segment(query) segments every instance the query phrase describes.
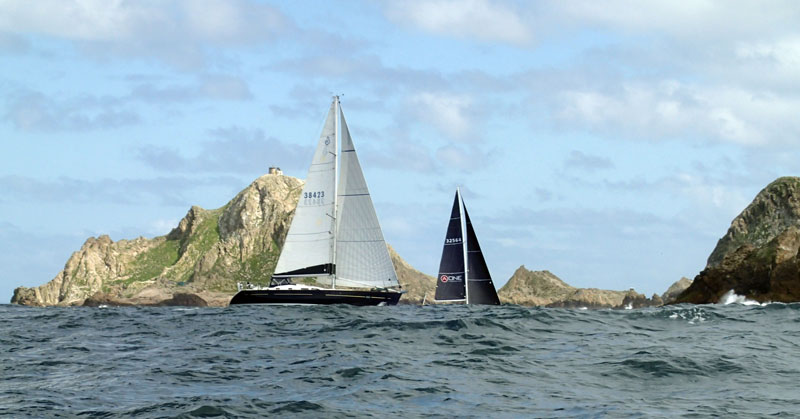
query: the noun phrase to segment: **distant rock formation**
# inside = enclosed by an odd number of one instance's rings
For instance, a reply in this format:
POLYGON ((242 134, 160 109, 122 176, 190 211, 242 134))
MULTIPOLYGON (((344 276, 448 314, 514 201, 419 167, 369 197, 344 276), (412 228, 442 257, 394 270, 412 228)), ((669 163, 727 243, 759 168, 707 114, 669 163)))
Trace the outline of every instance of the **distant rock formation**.
POLYGON ((424 274, 416 270, 399 256, 391 246, 389 246, 389 253, 398 277, 398 281, 406 292, 400 299, 399 304, 422 304, 425 299, 430 303, 434 295, 436 284, 436 279, 429 275, 424 274))
MULTIPOLYGON (((195 294, 210 305, 226 305, 235 292, 237 281, 267 285, 271 277, 303 186, 303 181, 284 175, 264 175, 257 179, 223 207, 215 210, 207 210, 194 206, 169 234, 151 239, 140 238, 113 242, 107 235, 88 239, 79 251, 72 254, 62 271, 50 282, 34 288, 18 287, 10 302, 30 306, 80 305, 100 292, 106 301, 142 305, 154 305, 183 294, 195 294)), ((420 303, 424 295, 436 286, 434 279, 415 270, 392 251, 392 258, 403 286, 409 291, 400 299, 420 303)), ((201 304, 199 300, 181 300, 201 304)))
POLYGON ((747 208, 733 220, 727 233, 722 237, 709 257, 707 265, 688 288, 675 299, 674 303, 717 303, 724 294, 731 290, 744 297, 761 302, 795 302, 800 300, 800 177, 781 177, 771 183, 761 191, 747 208))
POLYGON ((134 298, 130 299, 122 298, 99 291, 85 300, 82 305, 88 307, 113 306, 186 306, 204 307, 208 306, 208 302, 198 295, 189 293, 178 293, 169 298, 154 302, 149 302, 134 298))
POLYGON ((549 271, 529 271, 524 265, 519 267, 505 285, 499 290, 498 295, 503 303, 537 306, 572 308, 639 308, 658 304, 642 294, 637 293, 632 289, 628 291, 615 291, 590 288, 578 288, 570 286, 549 271))
POLYGON ((692 282, 693 281, 685 277, 683 277, 671 285, 661 296, 663 304, 669 304, 673 302, 679 295, 691 285, 692 282))
POLYGON ((569 285, 547 270, 541 271, 533 271, 527 270, 523 264, 515 271, 505 285, 499 290, 498 295, 503 303, 507 303, 524 305, 545 306, 556 301, 563 301, 567 299, 575 293, 577 289, 569 285))

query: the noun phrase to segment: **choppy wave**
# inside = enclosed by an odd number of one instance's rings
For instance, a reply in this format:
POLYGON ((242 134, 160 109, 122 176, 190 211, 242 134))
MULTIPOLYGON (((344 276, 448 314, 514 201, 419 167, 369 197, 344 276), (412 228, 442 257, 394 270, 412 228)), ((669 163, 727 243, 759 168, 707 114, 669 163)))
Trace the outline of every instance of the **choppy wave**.
POLYGON ((795 354, 800 344, 800 304, 732 305, 684 305, 632 310, 579 310, 517 307, 417 306, 375 307, 323 306, 246 306, 184 310, 167 307, 52 308, 0 307, 0 416, 19 417, 80 416, 101 417, 334 417, 367 416, 564 417, 629 416, 800 415, 795 389, 800 373, 795 354))

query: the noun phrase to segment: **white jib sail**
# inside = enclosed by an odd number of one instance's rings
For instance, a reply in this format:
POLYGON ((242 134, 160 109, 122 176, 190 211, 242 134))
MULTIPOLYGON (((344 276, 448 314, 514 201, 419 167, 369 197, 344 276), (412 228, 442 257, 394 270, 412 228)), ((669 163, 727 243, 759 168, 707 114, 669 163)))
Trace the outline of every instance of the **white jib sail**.
MULTIPOLYGON (((335 220, 334 210, 336 177, 337 141, 335 129, 336 109, 336 102, 334 99, 326 119, 300 198, 275 270, 276 275, 282 274, 333 263, 333 251, 335 220)), ((290 276, 320 277, 327 274, 296 274, 290 276)), ((320 269, 311 269, 312 272, 320 269)))
POLYGON ((398 283, 396 273, 392 264, 362 170, 343 115, 341 113, 341 142, 342 142, 340 175, 339 179, 335 262, 336 266, 336 285, 348 287, 396 287, 398 283))

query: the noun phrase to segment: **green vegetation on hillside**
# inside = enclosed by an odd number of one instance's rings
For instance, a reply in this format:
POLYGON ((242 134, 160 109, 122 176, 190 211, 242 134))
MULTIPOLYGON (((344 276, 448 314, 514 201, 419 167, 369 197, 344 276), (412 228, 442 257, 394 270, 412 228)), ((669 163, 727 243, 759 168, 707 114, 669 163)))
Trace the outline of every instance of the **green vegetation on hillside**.
POLYGON ((179 246, 180 244, 178 240, 168 240, 164 239, 160 244, 136 256, 131 265, 131 275, 126 279, 119 282, 128 285, 135 282, 151 280, 161 274, 166 267, 174 265, 179 260, 179 246))

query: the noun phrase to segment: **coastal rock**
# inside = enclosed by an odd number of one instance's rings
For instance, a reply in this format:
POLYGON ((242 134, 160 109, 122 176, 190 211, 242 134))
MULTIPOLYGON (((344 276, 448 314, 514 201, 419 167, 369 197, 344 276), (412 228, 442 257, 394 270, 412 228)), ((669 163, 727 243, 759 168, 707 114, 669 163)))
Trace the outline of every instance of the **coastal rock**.
MULTIPOLYGON (((174 229, 164 236, 113 241, 107 236, 89 238, 79 250, 71 255, 62 271, 50 282, 34 288, 19 287, 14 292, 11 303, 35 306, 59 306, 82 305, 87 300, 92 304, 120 305, 124 304, 157 305, 184 294, 191 294, 200 299, 178 297, 173 303, 186 302, 196 305, 226 306, 236 291, 237 281, 267 285, 275 266, 303 186, 303 181, 284 175, 265 175, 258 178, 223 207, 211 211, 193 205, 174 229)), ((409 291, 400 301, 421 302, 426 292, 431 292, 435 283, 434 279, 415 270, 390 249, 401 283, 409 291)))
POLYGON ((527 269, 522 265, 515 271, 505 285, 498 291, 498 295, 502 303, 506 303, 535 306, 544 306, 557 301, 564 301, 574 294, 578 289, 569 285, 547 270, 539 271, 531 271, 527 269))
POLYGON ((651 302, 651 306, 656 307, 658 307, 664 305, 664 302, 662 297, 657 294, 654 293, 650 298, 651 302))
POLYGON ((570 286, 549 271, 530 271, 523 266, 519 267, 505 285, 499 290, 498 295, 503 303, 507 303, 534 306, 542 306, 564 308, 624 308, 626 296, 632 304, 633 303, 643 306, 649 306, 653 303, 643 295, 632 290, 626 291, 616 291, 591 288, 578 288, 570 286))
POLYGON ((781 177, 772 182, 759 192, 752 202, 733 220, 727 232, 718 242, 707 261, 707 268, 712 268, 721 264, 726 255, 736 250, 743 245, 749 245, 759 249, 790 227, 795 226, 800 227, 800 177, 781 177))
POLYGON ((692 282, 693 281, 683 276, 682 278, 674 283, 661 295, 661 299, 663 300, 663 304, 669 304, 673 302, 677 297, 691 285, 692 282))
POLYGON ((782 177, 771 183, 761 191, 742 213, 734 219, 726 235, 721 238, 709 258, 706 268, 697 276, 689 287, 675 299, 673 303, 717 303, 724 294, 731 290, 744 297, 761 302, 800 302, 800 203, 800 177, 782 177))
MULTIPOLYGON (((300 180, 286 176, 266 175, 257 179, 221 209, 207 210, 194 206, 169 234, 151 239, 120 240, 114 243, 108 236, 88 239, 81 249, 72 255, 61 272, 51 281, 41 286, 29 289, 21 287, 15 293, 11 303, 46 306, 53 305, 78 305, 99 291, 123 299, 130 299, 147 290, 167 295, 183 292, 205 292, 234 294, 237 280, 256 282, 267 281, 277 259, 278 243, 283 239, 303 184, 300 180)), ((153 302, 154 298, 135 299, 146 304, 153 302)))
POLYGON ((189 293, 175 293, 172 298, 160 302, 156 305, 163 306, 185 306, 204 307, 208 306, 208 302, 201 297, 195 294, 189 293))
POLYGON ((643 294, 638 293, 634 290, 630 289, 625 295, 620 305, 614 308, 635 309, 653 306, 654 305, 651 299, 649 299, 643 294))
POLYGON ((396 272, 397 273, 398 281, 406 292, 401 298, 399 303, 404 304, 422 304, 423 301, 432 302, 436 285, 436 278, 418 271, 401 258, 390 245, 388 250, 396 272))
POLYGON ((203 298, 195 294, 187 293, 177 293, 168 298, 157 301, 153 301, 149 299, 133 298, 123 298, 99 291, 83 301, 82 305, 86 307, 115 306, 115 307, 124 306, 188 306, 205 307, 209 305, 203 298))
POLYGON ((86 307, 114 306, 130 306, 134 304, 112 295, 110 295, 101 291, 99 291, 94 294, 88 298, 83 301, 82 305, 86 307))

